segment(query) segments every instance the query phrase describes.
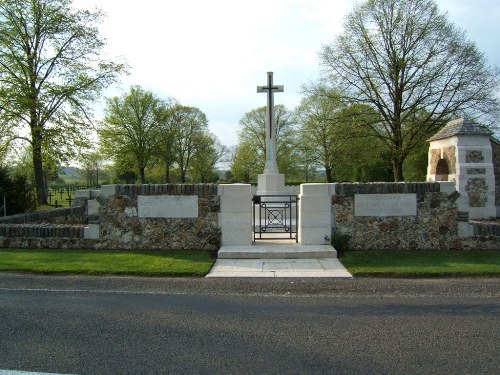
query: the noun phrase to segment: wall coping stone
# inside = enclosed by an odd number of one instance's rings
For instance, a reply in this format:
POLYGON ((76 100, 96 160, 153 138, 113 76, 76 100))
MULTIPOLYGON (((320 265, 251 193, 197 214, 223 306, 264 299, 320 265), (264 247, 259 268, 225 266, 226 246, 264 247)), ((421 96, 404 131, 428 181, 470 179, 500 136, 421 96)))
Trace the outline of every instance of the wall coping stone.
POLYGON ((333 189, 334 195, 349 197, 354 197, 355 194, 391 194, 414 193, 420 198, 429 192, 441 192, 441 184, 436 182, 435 183, 421 182, 406 182, 392 183, 388 182, 386 183, 337 183, 333 184, 333 189))
POLYGON ((83 201, 76 200, 74 205, 70 207, 57 208, 57 209, 49 211, 37 211, 28 213, 24 213, 6 216, 7 217, 0 217, 0 224, 17 224, 32 223, 41 222, 52 219, 65 216, 74 216, 86 214, 86 206, 83 201))
POLYGON ((217 184, 139 184, 123 184, 119 185, 103 185, 101 188, 101 196, 108 197, 121 195, 122 196, 127 196, 131 198, 135 198, 139 195, 172 195, 176 196, 185 195, 196 195, 200 198, 204 198, 217 195, 217 184))

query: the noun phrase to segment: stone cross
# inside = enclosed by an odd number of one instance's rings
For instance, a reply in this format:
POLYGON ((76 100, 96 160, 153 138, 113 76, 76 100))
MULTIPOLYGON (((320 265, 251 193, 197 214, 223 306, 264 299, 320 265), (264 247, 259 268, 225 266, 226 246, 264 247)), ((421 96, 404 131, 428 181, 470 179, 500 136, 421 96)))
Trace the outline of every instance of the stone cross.
POLYGON ((273 85, 273 72, 268 72, 267 77, 268 79, 267 86, 257 86, 257 93, 267 93, 266 131, 266 162, 264 172, 266 174, 279 174, 276 162, 276 136, 274 120, 274 92, 284 92, 284 85, 273 85))

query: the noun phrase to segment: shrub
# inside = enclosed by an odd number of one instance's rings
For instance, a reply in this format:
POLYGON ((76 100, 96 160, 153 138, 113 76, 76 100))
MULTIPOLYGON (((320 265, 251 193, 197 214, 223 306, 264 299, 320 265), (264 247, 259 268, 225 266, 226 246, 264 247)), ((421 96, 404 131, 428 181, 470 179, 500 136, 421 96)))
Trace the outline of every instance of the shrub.
POLYGON ((19 175, 11 175, 7 169, 7 168, 0 166, 0 207, 3 206, 3 197, 5 196, 7 211, 7 215, 14 215, 12 214, 27 212, 35 208, 35 201, 32 188, 29 183, 27 177, 19 175))
POLYGON ((332 245, 337 251, 342 252, 346 251, 349 247, 350 235, 348 234, 342 234, 334 232, 333 231, 331 242, 332 245))

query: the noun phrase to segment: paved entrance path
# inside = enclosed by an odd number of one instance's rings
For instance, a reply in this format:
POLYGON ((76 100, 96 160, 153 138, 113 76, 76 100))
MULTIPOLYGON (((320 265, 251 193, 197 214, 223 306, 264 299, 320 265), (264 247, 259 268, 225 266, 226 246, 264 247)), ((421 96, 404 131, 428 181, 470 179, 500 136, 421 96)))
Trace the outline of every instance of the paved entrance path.
POLYGON ((219 250, 217 262, 206 277, 287 277, 308 278, 312 277, 331 278, 351 278, 352 276, 336 257, 336 251, 330 245, 300 245, 293 242, 263 241, 250 246, 224 246, 219 250))

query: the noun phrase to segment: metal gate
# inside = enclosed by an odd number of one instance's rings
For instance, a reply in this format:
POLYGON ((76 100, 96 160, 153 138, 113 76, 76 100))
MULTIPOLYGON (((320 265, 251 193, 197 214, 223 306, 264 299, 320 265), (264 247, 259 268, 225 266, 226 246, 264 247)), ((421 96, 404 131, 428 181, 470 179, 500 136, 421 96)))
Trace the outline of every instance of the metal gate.
POLYGON ((288 240, 293 239, 298 243, 297 223, 298 225, 298 197, 294 195, 255 195, 252 200, 253 202, 253 241, 264 240, 274 239, 272 240, 284 239, 288 240))

